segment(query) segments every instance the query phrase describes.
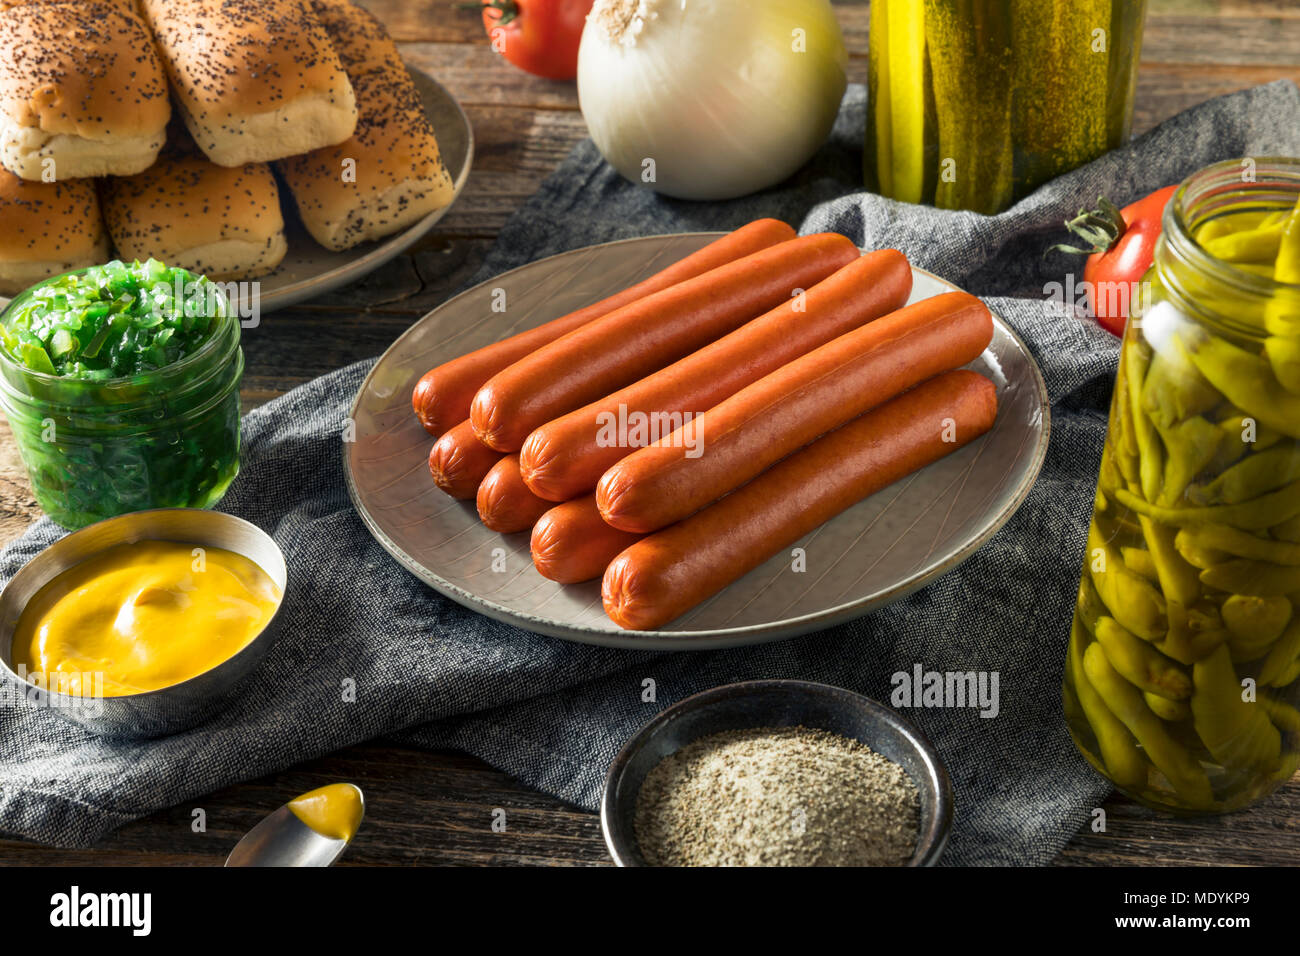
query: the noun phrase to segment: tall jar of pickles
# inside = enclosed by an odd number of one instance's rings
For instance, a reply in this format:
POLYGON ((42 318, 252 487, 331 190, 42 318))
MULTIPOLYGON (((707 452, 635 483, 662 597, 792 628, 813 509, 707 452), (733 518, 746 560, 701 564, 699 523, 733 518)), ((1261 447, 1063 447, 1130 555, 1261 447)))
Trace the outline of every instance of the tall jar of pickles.
POLYGON ((872 0, 870 13, 869 110, 866 126, 865 174, 868 187, 892 199, 993 214, 1048 180, 1085 163, 1128 141, 1146 0, 872 0))
POLYGON ((1228 811, 1258 801, 1292 776, 1300 765, 1300 201, 1300 159, 1260 159, 1218 163, 1187 178, 1167 207, 1143 303, 1125 332, 1065 669, 1064 708, 1070 733, 1084 756, 1122 791, 1147 805, 1176 812, 1228 811))

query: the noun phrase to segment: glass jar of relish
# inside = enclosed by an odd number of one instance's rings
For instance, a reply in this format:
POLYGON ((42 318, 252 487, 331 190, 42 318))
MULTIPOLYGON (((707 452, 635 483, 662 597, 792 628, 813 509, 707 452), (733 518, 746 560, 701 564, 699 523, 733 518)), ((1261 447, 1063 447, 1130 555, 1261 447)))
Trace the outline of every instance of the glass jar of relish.
POLYGON ((71 530, 125 512, 162 507, 209 507, 220 499, 239 469, 239 388, 243 367, 239 325, 219 287, 200 276, 150 260, 144 263, 112 262, 51 278, 17 296, 0 316, 0 405, 8 418, 39 505, 59 524, 71 530))

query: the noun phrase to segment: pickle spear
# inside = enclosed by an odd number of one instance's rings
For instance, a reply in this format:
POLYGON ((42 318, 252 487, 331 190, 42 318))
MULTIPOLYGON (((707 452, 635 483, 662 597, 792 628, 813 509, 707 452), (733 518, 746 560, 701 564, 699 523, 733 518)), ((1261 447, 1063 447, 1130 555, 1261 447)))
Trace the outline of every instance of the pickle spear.
POLYGON ((1221 609, 1223 620, 1230 633, 1228 641, 1232 659, 1236 661, 1252 661, 1264 656, 1281 636, 1289 623, 1292 615, 1292 605, 1286 597, 1279 596, 1267 597, 1234 594, 1225 601, 1221 609))
POLYGON ((1114 495, 1121 505, 1157 521, 1182 528, 1213 523, 1227 524, 1241 529, 1256 530, 1267 528, 1271 525, 1284 522, 1300 514, 1300 481, 1295 481, 1277 490, 1240 504, 1199 507, 1173 508, 1149 504, 1145 499, 1122 488, 1116 489, 1114 495))
POLYGON ((1274 279, 1279 282, 1294 284, 1300 284, 1300 202, 1297 203, 1285 220, 1277 257, 1274 263, 1274 279))
POLYGON ((1094 734, 1103 763, 1113 782, 1122 787, 1135 788, 1146 783, 1148 765, 1126 727, 1109 709, 1091 684, 1084 670, 1084 644, 1088 635, 1076 617, 1070 640, 1070 674, 1073 678, 1075 692, 1081 708, 1094 734))
POLYGON ((1151 557, 1162 592, 1168 600, 1184 605, 1192 605, 1200 594, 1200 583, 1197 570, 1185 560, 1176 547, 1176 531, 1140 515, 1139 523, 1151 557))
POLYGON ((1286 390, 1277 379, 1268 360, 1250 353, 1220 337, 1204 333, 1189 346, 1192 359, 1204 376, 1235 405, 1242 408, 1259 421, 1293 438, 1300 439, 1300 396, 1286 390))
POLYGON ((890 108, 890 60, 888 46, 888 28, 887 11, 890 0, 881 0, 871 6, 869 12, 871 37, 869 67, 871 90, 870 115, 867 122, 869 140, 865 163, 868 185, 874 185, 882 195, 892 197, 894 193, 891 159, 893 152, 893 143, 890 108), (875 162, 870 161, 874 154, 875 162))
MULTIPOLYGON (((1101 646, 1095 643, 1089 646, 1084 656, 1084 672, 1110 711, 1125 725, 1145 751, 1152 763, 1163 773, 1180 797, 1193 808, 1209 808, 1213 802, 1213 795, 1205 771, 1186 749, 1167 732, 1162 721, 1147 705, 1140 691, 1116 672, 1107 659, 1101 646)), ((1193 696, 1193 710, 1196 704, 1193 696)))
POLYGON ((1300 454, 1294 445, 1290 444, 1253 453, 1225 470, 1191 495, 1192 502, 1199 505, 1239 504, 1273 491, 1300 478, 1300 454))
POLYGON ((1195 728, 1202 741, 1213 756, 1229 770, 1244 771, 1254 767, 1267 766, 1277 761, 1281 750, 1280 735, 1261 704, 1243 699, 1243 691, 1232 664, 1228 647, 1224 645, 1192 667, 1195 691, 1191 699, 1195 728))
POLYGON ((1139 59, 1146 9, 1146 0, 1115 0, 1111 5, 1111 17, 1108 41, 1110 45, 1108 66, 1107 139, 1112 148, 1128 142, 1131 131, 1131 112, 1127 107, 1132 101, 1136 85, 1139 59))
POLYGON ((1011 132, 1010 128, 1011 88, 1010 28, 1005 12, 1005 0, 924 0, 925 38, 930 59, 938 133, 939 168, 934 197, 935 206, 993 214, 1008 205, 1013 198, 1011 132))
POLYGON ((879 64, 877 92, 878 103, 874 104, 878 142, 879 170, 882 191, 893 199, 913 203, 922 202, 925 177, 925 117, 926 113, 925 64, 926 59, 924 7, 913 0, 879 0, 872 10, 872 29, 884 31, 884 43, 877 38, 878 49, 884 50, 884 61, 879 64))
POLYGON ((1098 594, 1112 616, 1128 630, 1147 641, 1163 639, 1168 628, 1166 601, 1163 595, 1145 579, 1125 566, 1119 550, 1103 540, 1094 522, 1090 530, 1086 561, 1098 594))
POLYGON ((1112 666, 1124 677, 1140 689, 1171 700, 1183 700, 1190 696, 1192 688, 1191 678, 1185 671, 1146 642, 1129 632, 1110 617, 1101 617, 1096 624, 1096 638, 1112 666))
POLYGON ((1107 149, 1108 119, 1107 115, 1111 17, 1111 0, 1010 0, 1015 68, 1013 89, 1018 90, 1012 115, 1012 137, 1017 147, 1015 174, 1017 195, 1025 195, 1042 183, 1101 155, 1107 149), (1098 50, 1097 30, 1104 34, 1104 50, 1098 50))

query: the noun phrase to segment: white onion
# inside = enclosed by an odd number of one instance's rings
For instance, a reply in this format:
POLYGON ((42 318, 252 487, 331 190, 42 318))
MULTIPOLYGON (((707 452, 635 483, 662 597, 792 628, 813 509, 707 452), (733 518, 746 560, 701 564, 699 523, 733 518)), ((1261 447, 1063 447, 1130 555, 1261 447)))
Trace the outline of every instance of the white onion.
POLYGON ((587 127, 600 152, 623 176, 671 196, 693 199, 723 199, 747 194, 782 181, 805 163, 828 136, 845 89, 846 50, 829 0, 596 0, 583 33, 578 59, 578 92, 587 127))

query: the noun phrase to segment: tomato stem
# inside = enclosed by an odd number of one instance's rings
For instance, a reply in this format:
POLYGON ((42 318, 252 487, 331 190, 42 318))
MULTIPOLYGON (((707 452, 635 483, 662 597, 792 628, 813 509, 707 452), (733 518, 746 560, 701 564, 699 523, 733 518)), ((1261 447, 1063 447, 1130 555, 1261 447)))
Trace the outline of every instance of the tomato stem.
POLYGON ((519 13, 518 6, 515 0, 480 0, 480 2, 462 2, 455 4, 456 8, 481 10, 492 9, 498 12, 495 22, 499 25, 506 25, 516 19, 519 13))
POLYGON ((1107 197, 1099 196, 1096 210, 1081 209, 1074 219, 1065 221, 1066 228, 1089 245, 1085 248, 1063 244, 1054 245, 1047 251, 1060 251, 1072 254, 1088 255, 1105 252, 1112 248, 1126 232, 1127 225, 1120 210, 1107 197))

